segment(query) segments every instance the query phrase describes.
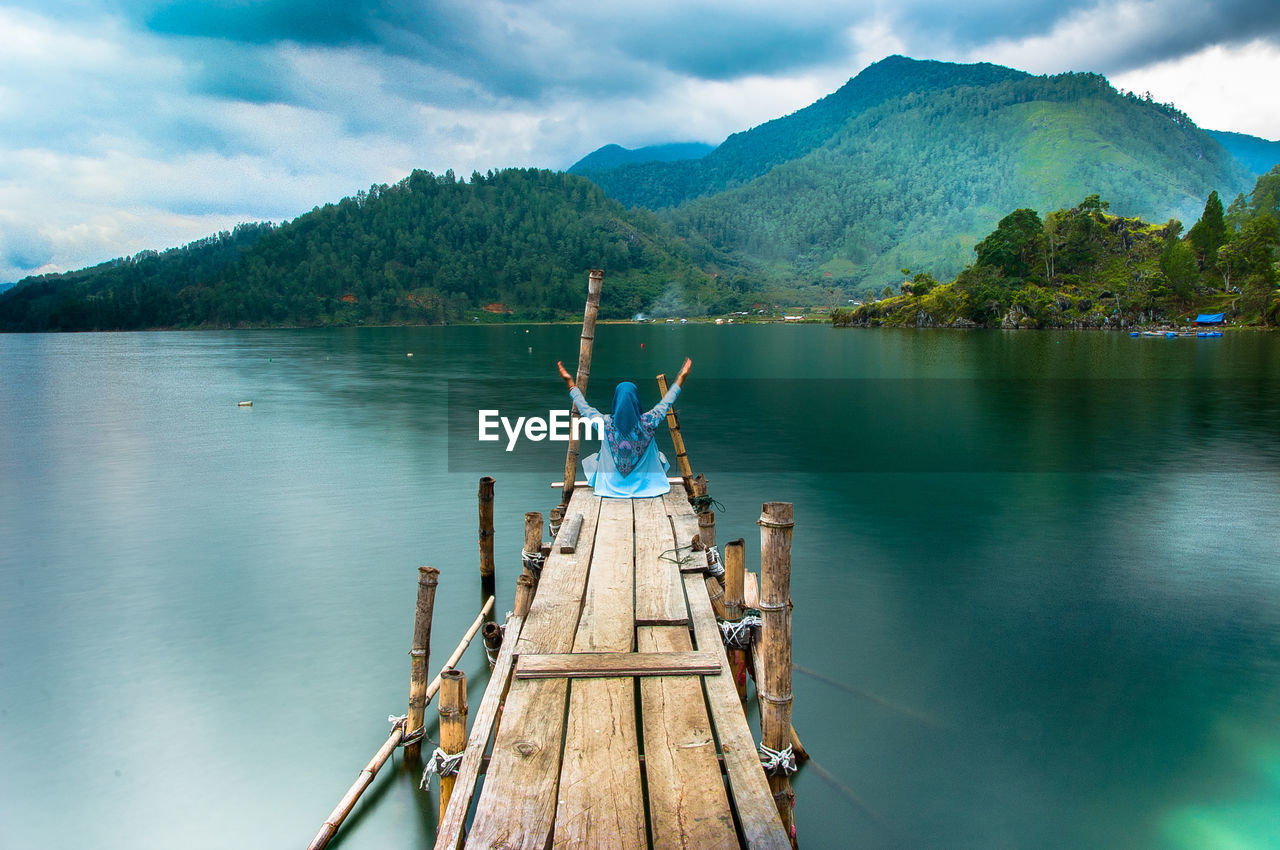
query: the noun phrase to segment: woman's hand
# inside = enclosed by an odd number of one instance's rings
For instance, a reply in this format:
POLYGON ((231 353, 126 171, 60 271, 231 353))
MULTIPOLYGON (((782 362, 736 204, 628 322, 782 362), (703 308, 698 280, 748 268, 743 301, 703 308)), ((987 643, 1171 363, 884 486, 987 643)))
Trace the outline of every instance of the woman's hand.
POLYGON ((692 362, 690 358, 686 357, 683 365, 677 375, 675 383, 678 385, 682 386, 685 379, 691 370, 692 366, 692 362))
POLYGON ((566 383, 569 389, 573 389, 575 385, 574 379, 566 369, 561 361, 557 361, 557 366, 560 376, 566 383))

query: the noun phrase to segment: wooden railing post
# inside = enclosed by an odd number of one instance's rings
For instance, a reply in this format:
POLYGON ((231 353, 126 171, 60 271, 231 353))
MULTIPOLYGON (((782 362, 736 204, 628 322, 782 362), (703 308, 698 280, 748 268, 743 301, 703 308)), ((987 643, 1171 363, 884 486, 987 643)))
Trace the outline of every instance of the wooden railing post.
MULTIPOLYGON (((762 622, 761 638, 764 671, 757 671, 757 685, 761 701, 762 746, 775 753, 787 752, 791 744, 792 668, 790 588, 792 532, 794 523, 792 503, 772 502, 764 504, 759 522, 761 530, 761 583, 759 605, 762 622)), ((793 811, 794 797, 787 769, 777 768, 770 773, 769 782, 783 823, 794 844, 795 834, 793 811)))
POLYGON ((524 536, 522 554, 523 575, 527 575, 533 578, 536 584, 541 572, 541 553, 543 538, 543 527, 544 523, 542 513, 537 511, 525 512, 524 536), (530 567, 535 564, 539 566, 530 567))
MULTIPOLYGON (((580 341, 580 349, 575 383, 585 395, 587 389, 593 350, 594 332, 601 294, 603 277, 603 270, 593 269, 589 271, 588 295, 584 311, 584 317, 580 341)), ((561 504, 567 506, 574 488, 579 452, 579 445, 576 436, 576 428, 571 427, 570 438, 567 451, 563 481, 561 504)), ((571 426, 580 416, 574 408, 571 412, 571 426)))
POLYGON ((427 699, 428 671, 431 629, 434 603, 440 570, 427 566, 419 567, 419 579, 413 638, 411 650, 411 686, 408 710, 404 731, 406 737, 420 733, 405 746, 406 759, 420 757, 420 742, 427 699))

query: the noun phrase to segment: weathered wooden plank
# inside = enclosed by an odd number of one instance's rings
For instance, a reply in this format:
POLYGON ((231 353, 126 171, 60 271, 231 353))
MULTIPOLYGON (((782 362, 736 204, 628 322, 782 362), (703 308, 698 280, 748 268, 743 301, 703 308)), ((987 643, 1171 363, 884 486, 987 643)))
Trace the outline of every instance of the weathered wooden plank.
POLYGON ((692 539, 699 531, 697 518, 683 491, 673 490, 663 496, 664 505, 674 529, 676 545, 680 547, 680 556, 689 554, 692 539))
MULTIPOLYGON (((687 677, 645 678, 640 683, 642 720, 649 805, 650 830, 654 849, 693 848, 700 850, 739 846, 701 685, 697 679, 687 677)), ((676 626, 638 628, 636 641, 641 652, 687 654, 692 645, 687 628, 676 626)))
MULTIPOLYGON (((496 735, 482 793, 467 845, 544 850, 551 835, 555 812, 568 684, 565 679, 512 681, 503 710, 503 720, 496 735)), ((575 554, 550 553, 543 569, 541 582, 515 649, 517 653, 565 653, 572 648, 593 550, 600 499, 589 490, 574 490, 568 510, 584 514, 584 525, 575 554)))
POLYGON ((541 581, 525 623, 516 653, 567 652, 572 649, 575 631, 582 608, 601 500, 589 489, 574 490, 568 510, 583 514, 584 523, 576 553, 560 553, 553 546, 544 563, 541 581))
POLYGON ((683 576, 697 648, 703 650, 714 650, 718 653, 725 671, 722 675, 703 677, 703 682, 710 714, 720 745, 733 802, 747 847, 786 850, 792 846, 783 828, 764 773, 761 767, 755 742, 742 710, 728 666, 715 616, 702 577, 696 574, 687 574, 683 576))
MULTIPOLYGON (((646 840, 633 681, 627 677, 576 680, 570 684, 568 715, 553 838, 555 847, 644 848, 646 840)), ((632 501, 607 499, 601 504, 589 581, 574 643, 574 652, 632 653, 634 641, 634 553, 632 501)))
POLYGON ((583 522, 583 516, 579 514, 574 514, 564 520, 556 537, 555 544, 561 553, 574 554, 583 522))
POLYGON ((513 669, 514 651, 524 619, 514 615, 507 620, 504 641, 498 655, 481 703, 473 718, 473 724, 448 807, 437 829, 435 850, 455 850, 459 847, 467 813, 473 797, 484 754, 497 722, 502 694, 513 669))
POLYGON ((687 622, 687 612, 682 585, 679 581, 672 530, 663 499, 656 498, 638 499, 633 502, 636 530, 636 623, 673 624, 687 622))
POLYGON ((573 678, 688 676, 718 674, 721 670, 715 653, 690 651, 686 652, 656 652, 616 653, 597 652, 585 653, 526 655, 518 658, 515 675, 519 679, 544 678, 573 678))

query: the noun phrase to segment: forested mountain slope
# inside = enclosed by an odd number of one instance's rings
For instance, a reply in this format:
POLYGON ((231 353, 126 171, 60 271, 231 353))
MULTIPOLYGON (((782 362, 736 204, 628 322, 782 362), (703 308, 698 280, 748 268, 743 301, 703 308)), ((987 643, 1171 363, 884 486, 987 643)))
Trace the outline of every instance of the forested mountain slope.
POLYGON ((149 252, 82 271, 30 279, 0 295, 0 330, 81 330, 156 327, 209 327, 438 322, 511 310, 524 317, 550 319, 581 313, 582 279, 587 267, 606 268, 611 292, 601 316, 630 316, 665 298, 725 310, 737 307, 736 296, 692 264, 681 241, 651 213, 626 210, 582 177, 545 171, 513 169, 457 181, 451 172, 439 177, 418 170, 394 186, 381 186, 315 210, 281 226, 251 225, 162 254, 149 252))
POLYGON ((950 278, 972 259, 972 248, 1010 208, 1055 209, 1091 193, 1108 197, 1116 213, 1162 221, 1172 216, 1192 220, 1209 192, 1216 189, 1228 198, 1248 188, 1252 177, 1219 143, 1173 107, 1116 92, 1102 76, 1088 73, 1035 78, 1019 74, 998 83, 910 93, 857 113, 808 154, 780 164, 742 186, 688 202, 672 213, 678 231, 702 236, 719 249, 759 264, 776 278, 805 279, 833 284, 882 286, 904 267, 925 269, 950 278))
POLYGON ((1243 166, 1256 174, 1265 174, 1274 166, 1280 163, 1280 141, 1274 141, 1246 134, 1226 131, 1206 130, 1212 136, 1239 160, 1243 166))
POLYGON ((871 65, 834 93, 794 113, 732 135, 701 159, 662 163, 630 164, 611 169, 574 166, 577 172, 585 174, 626 205, 658 209, 741 185, 767 173, 775 165, 794 160, 826 144, 850 119, 875 106, 909 94, 944 90, 958 85, 983 86, 1027 77, 1027 73, 986 63, 965 65, 892 56, 871 65))

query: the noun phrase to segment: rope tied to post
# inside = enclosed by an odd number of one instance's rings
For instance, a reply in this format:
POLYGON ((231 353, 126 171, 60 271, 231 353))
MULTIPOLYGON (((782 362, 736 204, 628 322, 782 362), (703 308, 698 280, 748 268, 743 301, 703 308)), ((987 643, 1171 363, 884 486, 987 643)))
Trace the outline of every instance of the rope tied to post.
POLYGON ((541 571, 545 563, 545 558, 541 551, 533 552, 522 550, 522 566, 527 569, 536 577, 540 576, 541 571))
POLYGON ((789 744, 780 750, 775 750, 762 743, 759 747, 759 753, 763 769, 768 776, 789 776, 797 772, 798 768, 793 747, 789 744))
POLYGON ((717 547, 711 546, 706 549, 707 565, 707 573, 716 578, 724 578, 725 570, 721 562, 719 553, 717 547))
POLYGON ((689 500, 696 513, 705 513, 712 509, 721 512, 725 511, 725 506, 720 502, 709 494, 692 495, 689 500))
MULTIPOLYGON (((403 747, 422 739, 425 733, 425 725, 415 730, 403 732, 398 746, 403 747)), ((390 714, 387 719, 392 725, 393 729, 398 726, 403 728, 408 719, 407 715, 396 716, 390 714)))
POLYGON ((718 624, 724 644, 727 648, 736 649, 749 649, 753 639, 753 629, 762 626, 761 617, 748 615, 736 621, 720 620, 718 624))
POLYGON ((461 751, 454 754, 445 753, 440 747, 436 747, 424 768, 419 786, 419 790, 426 790, 430 782, 430 776, 434 774, 440 777, 449 777, 457 775, 465 753, 461 751))

